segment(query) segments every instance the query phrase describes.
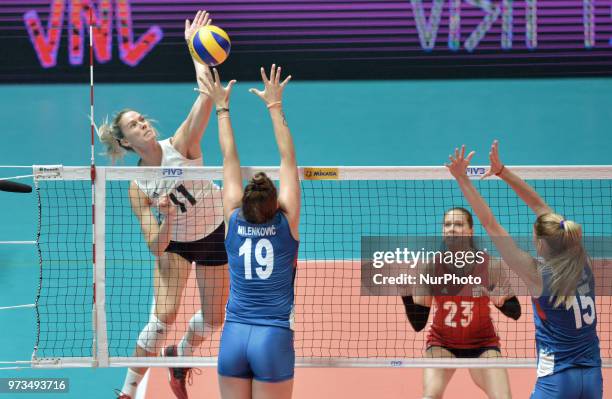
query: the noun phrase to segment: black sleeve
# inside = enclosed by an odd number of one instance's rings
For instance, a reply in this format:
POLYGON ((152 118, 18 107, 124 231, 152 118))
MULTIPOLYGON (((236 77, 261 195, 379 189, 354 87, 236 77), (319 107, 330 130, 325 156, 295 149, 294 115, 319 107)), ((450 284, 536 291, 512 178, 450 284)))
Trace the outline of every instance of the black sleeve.
POLYGON ((516 296, 513 296, 505 301, 503 305, 498 308, 503 314, 512 319, 517 320, 521 317, 521 306, 516 296))
POLYGON ((403 296, 402 299, 407 317, 411 325, 416 332, 420 331, 424 328, 427 323, 430 311, 430 307, 424 306, 419 305, 414 303, 412 296, 403 296))

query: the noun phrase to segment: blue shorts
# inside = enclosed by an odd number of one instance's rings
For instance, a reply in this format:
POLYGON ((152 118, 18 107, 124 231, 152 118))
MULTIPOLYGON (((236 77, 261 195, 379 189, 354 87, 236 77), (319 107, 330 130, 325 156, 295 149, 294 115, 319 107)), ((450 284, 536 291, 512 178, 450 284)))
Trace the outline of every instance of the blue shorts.
POLYGON ((292 379, 294 375, 295 357, 293 342, 293 331, 283 327, 251 325, 233 322, 225 322, 221 339, 218 360, 218 374, 222 376, 252 379, 265 382, 279 382, 292 379))
POLYGON ((601 399, 603 395, 602 371, 600 367, 573 367, 551 375, 538 378, 534 390, 531 395, 530 399, 601 399))

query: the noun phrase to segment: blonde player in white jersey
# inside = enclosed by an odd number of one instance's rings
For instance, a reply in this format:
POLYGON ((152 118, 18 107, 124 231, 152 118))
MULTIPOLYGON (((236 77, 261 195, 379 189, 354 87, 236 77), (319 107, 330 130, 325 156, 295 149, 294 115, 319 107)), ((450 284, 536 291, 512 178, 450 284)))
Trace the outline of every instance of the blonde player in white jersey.
MULTIPOLYGON (((225 231, 221 190, 211 181, 179 181, 172 179, 131 182, 129 196, 132 209, 140 223, 145 240, 156 261, 154 273, 155 297, 149 321, 138 337, 135 356, 155 356, 160 351, 168 328, 175 320, 192 262, 196 264, 196 274, 202 307, 190 320, 186 334, 177 346, 172 345, 162 349, 162 356, 191 356, 198 345, 214 330, 222 325, 228 286, 227 257, 224 245, 225 231), (155 212, 160 214, 161 224, 157 219, 155 212)), ((126 109, 116 114, 112 121, 101 126, 98 130, 101 141, 106 144, 108 155, 114 160, 124 155, 126 151, 135 152, 141 159, 138 165, 174 168, 203 165, 202 152, 200 144, 211 113, 212 102, 205 94, 199 94, 189 114, 170 139, 157 141, 157 132, 146 117, 134 110, 126 109)), ((146 368, 130 368, 127 373, 123 388, 117 393, 119 399, 133 399, 146 368)), ((190 369, 172 367, 169 374, 171 388, 178 399, 187 399, 185 381, 190 369)), ((209 13, 198 11, 192 23, 186 20, 185 33, 186 40, 200 27, 210 23, 209 13)), ((194 61, 198 86, 202 88, 202 80, 206 78, 207 67, 194 61)))

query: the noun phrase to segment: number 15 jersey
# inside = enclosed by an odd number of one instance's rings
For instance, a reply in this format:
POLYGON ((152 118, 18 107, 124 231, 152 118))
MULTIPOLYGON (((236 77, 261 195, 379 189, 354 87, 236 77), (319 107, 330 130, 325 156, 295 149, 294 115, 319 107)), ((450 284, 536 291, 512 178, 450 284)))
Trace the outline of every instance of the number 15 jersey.
POLYGON ((255 325, 274 326, 293 329, 294 285, 295 272, 299 242, 293 238, 288 221, 280 209, 269 223, 261 224, 252 224, 245 220, 240 209, 236 209, 229 219, 225 244, 228 256, 230 277, 230 291, 226 311, 226 321, 255 325))
POLYGON ((555 297, 551 296, 550 289, 552 276, 548 268, 543 268, 542 274, 543 290, 542 295, 537 298, 532 297, 538 363, 537 376, 541 377, 559 372, 572 367, 601 367, 601 361, 599 343, 596 329, 597 321, 595 302, 595 281, 590 267, 586 265, 578 282, 575 295, 572 301, 572 306, 567 309, 564 303, 557 307, 554 306, 555 297))

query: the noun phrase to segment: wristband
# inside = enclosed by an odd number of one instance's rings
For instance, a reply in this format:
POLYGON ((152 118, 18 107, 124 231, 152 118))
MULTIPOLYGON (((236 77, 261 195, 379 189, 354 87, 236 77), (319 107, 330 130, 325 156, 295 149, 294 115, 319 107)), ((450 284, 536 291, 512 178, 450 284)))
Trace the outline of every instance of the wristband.
POLYGON ((496 176, 500 176, 503 171, 504 171, 505 167, 505 165, 502 165, 501 170, 500 168, 499 172, 495 173, 496 176))
POLYGON ((278 105, 282 105, 282 102, 280 101, 275 101, 277 102, 272 102, 268 104, 267 103, 267 108, 270 109, 275 106, 278 105))
POLYGON ((218 117, 221 113, 225 112, 229 112, 229 108, 222 107, 218 107, 216 110, 216 113, 218 117))

